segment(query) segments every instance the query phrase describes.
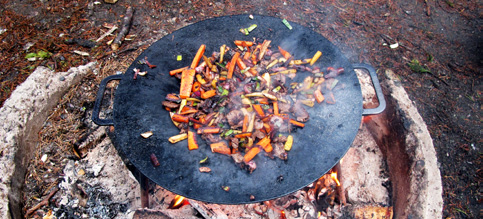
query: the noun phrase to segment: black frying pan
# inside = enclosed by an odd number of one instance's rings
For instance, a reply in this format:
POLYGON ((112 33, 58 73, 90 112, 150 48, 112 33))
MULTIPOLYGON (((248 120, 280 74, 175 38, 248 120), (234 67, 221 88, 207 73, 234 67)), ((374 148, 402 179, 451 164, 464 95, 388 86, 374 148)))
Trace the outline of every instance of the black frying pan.
POLYGON ((199 22, 180 29, 164 37, 152 45, 137 58, 123 75, 110 76, 102 81, 92 120, 101 125, 115 125, 114 144, 118 151, 129 159, 140 172, 159 185, 177 194, 196 200, 224 204, 236 204, 257 202, 276 198, 296 191, 311 183, 329 171, 346 153, 357 133, 363 115, 383 111, 385 103, 380 91, 378 95, 381 104, 378 109, 363 111, 361 89, 353 67, 368 69, 373 77, 374 85, 380 90, 374 70, 369 65, 352 65, 332 43, 318 33, 292 22, 293 29, 289 30, 278 18, 263 16, 255 16, 253 20, 246 15, 215 18, 199 22), (334 93, 337 103, 333 105, 323 103, 313 108, 307 108, 311 116, 304 129, 298 129, 294 134, 294 144, 287 161, 277 159, 273 160, 261 153, 255 158, 258 168, 251 174, 239 168, 229 156, 212 153, 206 143, 199 138, 200 149, 192 151, 187 150, 187 141, 172 144, 167 141, 169 137, 178 134, 179 130, 173 125, 167 112, 161 104, 167 93, 179 93, 179 80, 168 75, 168 71, 189 65, 200 45, 206 44, 206 55, 218 50, 223 43, 233 47, 233 40, 251 40, 255 38, 271 40, 272 49, 279 45, 299 58, 310 58, 318 49, 324 53, 318 64, 322 69, 329 66, 345 68, 345 73, 336 78, 346 87, 334 93), (113 119, 99 119, 98 115, 104 89, 107 82, 116 79, 121 80, 115 94, 113 119), (210 161, 206 166, 212 169, 211 173, 199 173, 199 161, 208 156, 210 161), (245 28, 255 23, 259 26, 247 36, 239 32, 239 28, 245 28), (145 57, 157 67, 152 69, 137 62, 145 57), (133 68, 148 72, 146 76, 139 76, 133 80, 133 68), (155 154, 161 165, 155 168, 150 160, 151 153, 155 154), (147 131, 152 131, 154 135, 147 139, 142 138, 140 134, 147 131), (183 61, 176 61, 176 55, 182 55, 183 61), (225 186, 231 187, 228 192, 221 188, 225 186), (250 200, 252 194, 256 199, 250 200))

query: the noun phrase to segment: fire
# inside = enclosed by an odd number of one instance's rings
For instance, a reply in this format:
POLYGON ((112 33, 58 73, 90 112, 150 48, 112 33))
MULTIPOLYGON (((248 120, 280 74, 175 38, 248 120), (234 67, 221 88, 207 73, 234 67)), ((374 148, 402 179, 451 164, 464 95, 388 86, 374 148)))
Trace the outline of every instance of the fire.
POLYGON ((280 215, 280 219, 287 219, 285 213, 285 212, 286 211, 282 210, 280 215))
POLYGON ((337 186, 340 186, 340 183, 337 176, 337 172, 332 172, 331 174, 331 178, 336 182, 337 186))
POLYGON ((185 197, 179 195, 175 195, 174 199, 171 202, 168 208, 171 209, 178 209, 185 205, 189 203, 186 199, 185 201, 185 197))

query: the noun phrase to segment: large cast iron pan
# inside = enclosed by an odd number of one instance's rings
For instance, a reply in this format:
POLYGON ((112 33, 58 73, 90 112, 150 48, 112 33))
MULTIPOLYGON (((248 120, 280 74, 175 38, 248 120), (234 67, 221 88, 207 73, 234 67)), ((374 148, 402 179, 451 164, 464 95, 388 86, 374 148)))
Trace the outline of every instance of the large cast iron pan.
POLYGON ((291 193, 313 182, 332 168, 345 154, 355 137, 363 115, 382 111, 385 105, 375 73, 372 67, 360 64, 356 65, 350 63, 335 46, 322 36, 313 31, 295 23, 291 23, 294 29, 290 30, 277 17, 257 16, 252 20, 246 15, 213 18, 187 26, 164 37, 152 45, 137 58, 123 75, 110 76, 101 83, 93 119, 99 125, 115 125, 114 144, 118 151, 129 159, 140 172, 159 185, 175 193, 192 199, 223 204, 236 204, 256 202, 272 199, 291 193), (167 112, 161 104, 167 93, 179 93, 179 80, 169 76, 168 71, 189 65, 200 44, 206 44, 206 54, 217 51, 222 44, 233 46, 233 40, 251 40, 255 38, 272 40, 272 47, 280 45, 296 57, 305 58, 311 57, 318 49, 324 53, 318 65, 323 68, 329 66, 345 68, 346 72, 337 78, 346 87, 335 92, 336 105, 323 104, 308 110, 311 117, 305 127, 293 134, 295 143, 287 161, 273 160, 260 153, 255 159, 258 167, 251 175, 240 169, 229 156, 212 153, 206 143, 199 138, 200 149, 188 152, 186 140, 172 145, 167 141, 169 137, 178 134, 178 129, 173 125, 167 112), (361 88, 353 67, 368 69, 373 77, 381 104, 379 108, 365 111, 362 107, 361 88), (121 80, 115 94, 113 119, 100 119, 98 115, 105 86, 109 80, 121 80), (211 174, 198 172, 199 161, 208 156, 210 161, 208 165, 212 170, 211 174), (257 28, 247 36, 240 33, 239 29, 257 23, 257 28), (133 79, 134 67, 148 72, 146 76, 133 79), (152 69, 137 62, 145 57, 158 67, 152 69), (153 166, 149 158, 152 153, 156 155, 161 165, 157 167, 153 166), (151 131, 155 134, 147 139, 141 138, 140 133, 151 131), (183 55, 183 61, 176 61, 176 55, 183 55), (228 193, 221 186, 230 186, 228 193), (255 200, 250 200, 250 195, 254 196, 255 200))

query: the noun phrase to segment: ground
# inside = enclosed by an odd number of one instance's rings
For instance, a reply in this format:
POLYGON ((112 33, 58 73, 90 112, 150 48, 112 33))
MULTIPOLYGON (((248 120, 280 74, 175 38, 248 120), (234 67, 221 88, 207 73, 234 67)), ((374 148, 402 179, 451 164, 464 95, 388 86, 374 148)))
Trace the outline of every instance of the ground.
MULTIPOLYGON (((92 61, 98 61, 101 71, 99 75, 90 75, 79 87, 93 91, 101 79, 118 71, 124 72, 135 57, 154 41, 186 25, 212 17, 236 14, 258 14, 274 16, 302 24, 318 32, 338 46, 350 61, 370 63, 381 73, 388 68, 396 72, 429 128, 438 157, 444 189, 444 218, 477 218, 480 213, 482 199, 480 182, 483 174, 481 167, 481 119, 482 25, 482 6, 479 1, 455 0, 418 0, 414 1, 392 0, 384 1, 380 0, 364 1, 359 0, 339 1, 237 1, 164 1, 160 2, 140 0, 136 1, 122 0, 112 5, 100 1, 40 1, 0 0, 0 59, 1 105, 14 89, 39 65, 60 71, 92 61), (129 35, 132 40, 123 43, 118 51, 112 51, 107 42, 115 37, 109 36, 97 43, 92 43, 108 30, 107 25, 121 25, 127 6, 132 6, 135 11, 129 35), (81 55, 75 51, 88 52, 88 56, 81 55), (29 62, 28 57, 37 60, 29 62)), ((64 151, 55 158, 60 164, 63 157, 75 156, 71 146, 84 135, 87 128, 80 120, 74 127, 66 127, 51 137, 41 139, 50 143, 37 153, 31 163, 40 164, 40 156, 46 151, 64 151), (60 146, 62 150, 55 150, 51 148, 60 146)), ((77 112, 73 115, 82 118, 87 108, 92 108, 93 96, 70 92, 53 113, 51 124, 62 125, 68 119, 62 114, 64 110, 77 112)), ((36 203, 35 198, 44 196, 48 189, 56 181, 39 178, 49 168, 39 168, 36 172, 33 164, 26 179, 28 191, 25 196, 26 210, 36 203)), ((49 174, 58 174, 60 167, 49 174)))

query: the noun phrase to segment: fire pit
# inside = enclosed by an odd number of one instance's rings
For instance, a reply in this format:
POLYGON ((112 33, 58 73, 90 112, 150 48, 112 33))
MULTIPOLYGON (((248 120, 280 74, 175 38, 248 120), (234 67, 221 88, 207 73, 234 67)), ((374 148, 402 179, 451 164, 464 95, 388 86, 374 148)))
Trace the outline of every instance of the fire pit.
MULTIPOLYGON (((163 187, 178 194, 202 201, 226 204, 254 203, 273 199, 293 192, 311 183, 333 167, 346 152, 354 138, 363 115, 383 111, 385 104, 382 95, 378 95, 380 108, 363 111, 360 85, 354 72, 353 68, 364 68, 369 70, 378 89, 379 85, 375 72, 370 66, 358 64, 350 64, 335 46, 322 36, 306 28, 294 23, 287 27, 279 18, 255 15, 253 20, 246 15, 235 16, 214 18, 190 25, 164 37, 150 47, 130 66, 124 75, 112 76, 122 80, 117 90, 113 108, 114 112, 112 121, 101 120, 97 117, 98 107, 94 109, 93 121, 101 125, 107 123, 114 126, 113 140, 117 148, 142 174, 163 187), (322 50, 324 54, 316 64, 311 66, 324 72, 331 67, 340 68, 344 71, 330 84, 340 86, 334 93, 336 103, 329 104, 329 100, 311 107, 306 107, 311 117, 303 129, 291 131, 295 147, 289 154, 289 159, 272 159, 267 156, 259 156, 255 158, 259 164, 256 170, 251 173, 240 171, 229 156, 212 154, 207 144, 201 144, 198 150, 188 151, 186 140, 172 145, 167 139, 180 133, 178 128, 173 125, 168 111, 162 110, 162 102, 167 94, 179 93, 179 79, 168 76, 167 72, 189 65, 201 41, 206 45, 206 51, 217 51, 223 43, 232 48, 234 40, 249 40, 253 38, 270 40, 275 47, 279 45, 285 47, 295 57, 302 57, 322 50), (199 161, 206 157, 211 161, 208 167, 212 170, 209 174, 198 171, 199 161), (257 25, 256 29, 245 35, 240 33, 240 27, 257 25), (185 61, 175 62, 176 55, 183 55, 185 61), (149 158, 155 156, 159 164, 153 165, 149 158), (141 137, 142 132, 150 132, 153 136, 141 137), (141 72, 148 72, 142 77, 137 75, 136 69, 141 72)), ((301 77, 312 77, 316 73, 300 71, 296 74, 294 79, 283 82, 287 88, 294 82, 301 83, 301 77)), ((226 81, 240 82, 246 79, 241 76, 226 81)), ((98 99, 102 96, 104 84, 113 77, 105 79, 100 90, 98 99)), ((266 135, 278 135, 284 133, 275 131, 266 135)), ((328 80, 332 77, 327 71, 324 76, 328 80)), ((268 71, 260 70, 258 78, 268 71)), ((267 118, 260 114, 257 118, 261 120, 267 118)), ((210 87, 205 92, 217 90, 210 87)), ((191 65, 193 73, 197 66, 191 65)), ((329 91, 323 91, 329 98, 329 91)), ((199 104, 203 106, 207 99, 199 104)), ((209 84, 217 83, 210 80, 209 84)), ((208 63, 206 69, 210 71, 208 63)), ((251 54, 247 51, 242 54, 251 54)), ((95 106, 100 105, 98 100, 95 106)), ((230 92, 236 93, 234 89, 230 92)))
MULTIPOLYGON (((386 77, 383 81, 384 90, 388 99, 388 109, 383 115, 370 117, 372 119, 364 119, 370 135, 375 135, 375 141, 381 150, 383 157, 386 162, 392 190, 389 203, 394 207, 394 215, 398 217, 406 217, 410 215, 416 218, 437 218, 441 217, 442 202, 441 197, 441 183, 434 153, 434 149, 425 125, 407 96, 395 77, 387 72, 386 77)), ((191 204, 183 206, 179 209, 167 210, 163 203, 170 203, 175 195, 164 191, 158 187, 154 190, 155 194, 165 194, 165 201, 151 196, 151 206, 156 209, 148 211, 137 211, 134 215, 165 215, 174 214, 169 212, 180 211, 194 215, 207 214, 214 212, 223 213, 222 208, 237 208, 241 206, 227 205, 210 205, 190 200, 191 204)), ((3 216, 8 217, 10 212, 18 216, 19 204, 13 197, 21 191, 13 189, 16 193, 11 193, 9 189, 2 190, 2 197, 11 197, 10 201, 2 198, 2 206, 11 206, 0 209, 3 216)), ((22 155, 2 148, 2 166, 16 166, 16 168, 25 168, 26 160, 14 160, 13 158, 22 155)), ((242 207, 253 207, 254 214, 262 213, 273 215, 280 212, 276 212, 267 207, 268 203, 263 205, 251 204, 242 207)), ((126 196, 112 193, 117 200, 123 200, 128 208, 135 209, 140 205, 136 198, 126 200, 126 196)), ((13 144, 11 148, 17 148, 21 151, 32 151, 33 144, 13 144)), ((52 199, 58 200, 62 196, 70 196, 67 190, 60 190, 52 199)), ((117 157, 113 158, 117 152, 113 151, 102 156, 110 157, 111 163, 121 160, 117 157)), ((105 165, 100 168, 90 166, 94 173, 102 173, 108 169, 105 165)), ((90 177, 79 175, 70 179, 71 184, 80 178, 88 179, 90 177)), ((6 174, 5 180, 13 176, 19 178, 11 172, 6 174)), ((340 176, 342 185, 344 185, 344 174, 342 169, 340 176)), ((109 143, 104 141, 102 148, 109 147, 109 143)), ((75 162, 75 166, 88 165, 75 162)), ((38 86, 38 89, 49 89, 44 86, 38 86)), ((2 186, 9 186, 4 179, 2 186)), ((290 195, 290 198, 301 193, 295 193, 290 195)), ((94 188, 86 191, 100 191, 94 188)), ((292 204, 288 204, 288 209, 293 208, 292 204)), ((5 114, 5 121, 10 121, 5 114)), ((41 112, 45 112, 49 109, 42 109, 41 112)), ((230 218, 238 215, 230 214, 230 218)), ((316 210, 310 213, 318 214, 316 210)), ((348 204, 355 205, 351 203, 349 198, 348 204)), ((76 196, 71 198, 76 201, 76 196)), ((31 132, 36 133, 35 128, 31 132)), ((93 160, 99 157, 89 158, 93 160)), ((340 203, 338 199, 334 203, 340 203)), ((9 106, 7 102, 4 106, 9 106)), ((342 165, 347 162, 342 161, 342 165)), ((330 184, 334 181, 329 180, 330 184)))

